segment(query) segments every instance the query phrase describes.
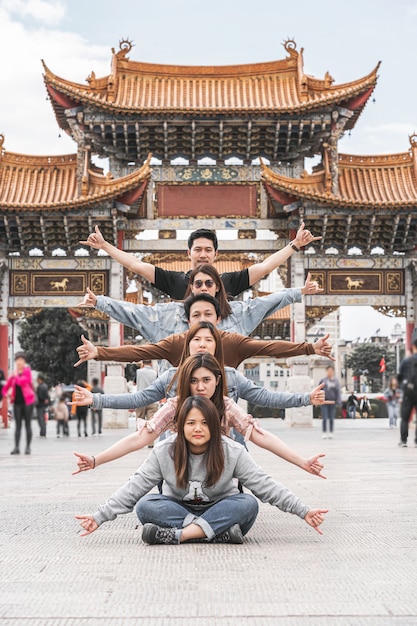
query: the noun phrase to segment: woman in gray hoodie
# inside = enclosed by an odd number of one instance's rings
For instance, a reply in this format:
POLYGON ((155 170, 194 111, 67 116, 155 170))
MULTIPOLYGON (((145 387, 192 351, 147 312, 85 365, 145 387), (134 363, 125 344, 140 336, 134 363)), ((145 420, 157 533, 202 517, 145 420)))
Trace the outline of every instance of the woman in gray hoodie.
POLYGON ((206 397, 192 396, 187 399, 180 408, 177 419, 177 433, 157 445, 148 458, 130 479, 91 515, 76 516, 84 530, 82 536, 92 533, 104 522, 114 520, 118 515, 130 512, 136 507, 137 515, 143 526, 142 541, 151 544, 178 544, 194 540, 205 541, 240 543, 255 521, 258 511, 258 503, 252 495, 240 492, 235 478, 263 502, 268 502, 282 510, 297 515, 321 534, 320 528, 328 509, 311 509, 285 487, 278 483, 255 463, 243 446, 221 435, 221 421, 215 405, 206 397), (163 481, 161 494, 147 494, 159 481, 163 481))

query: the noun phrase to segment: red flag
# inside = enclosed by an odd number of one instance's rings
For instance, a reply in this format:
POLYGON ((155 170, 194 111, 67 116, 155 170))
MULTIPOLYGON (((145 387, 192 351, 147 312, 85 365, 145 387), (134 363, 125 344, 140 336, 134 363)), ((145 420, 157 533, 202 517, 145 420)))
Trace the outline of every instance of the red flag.
POLYGON ((382 357, 379 364, 380 366, 379 372, 382 373, 386 371, 386 366, 385 359, 386 358, 382 357))

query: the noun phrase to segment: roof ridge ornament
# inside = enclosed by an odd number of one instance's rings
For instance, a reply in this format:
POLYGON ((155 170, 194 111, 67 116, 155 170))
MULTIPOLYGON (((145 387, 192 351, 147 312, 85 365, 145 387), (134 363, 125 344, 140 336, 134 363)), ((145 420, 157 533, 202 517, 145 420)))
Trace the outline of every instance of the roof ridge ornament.
POLYGON ((119 40, 119 49, 117 53, 113 47, 112 49, 112 54, 116 56, 118 58, 124 58, 127 60, 129 60, 126 55, 129 53, 134 46, 135 45, 133 41, 127 38, 123 38, 119 40))
POLYGON ((122 61, 129 61, 129 57, 126 56, 130 52, 134 45, 133 41, 132 41, 127 38, 123 38, 119 40, 119 49, 116 53, 115 48, 110 49, 112 50, 111 73, 107 79, 107 101, 111 103, 115 102, 118 76, 119 62, 122 61))
POLYGON ((413 163, 414 174, 417 178, 417 135, 415 132, 410 135, 409 134, 409 139, 411 148, 411 152, 413 163))
POLYGON ((417 133, 415 132, 410 135, 409 136, 410 145, 412 149, 416 149, 417 147, 417 133))
POLYGON ((302 55, 304 51, 304 48, 301 48, 299 53, 297 50, 297 46, 296 41, 292 38, 289 37, 285 40, 284 40, 282 44, 287 53, 291 56, 289 57, 293 59, 298 59, 299 55, 302 55))

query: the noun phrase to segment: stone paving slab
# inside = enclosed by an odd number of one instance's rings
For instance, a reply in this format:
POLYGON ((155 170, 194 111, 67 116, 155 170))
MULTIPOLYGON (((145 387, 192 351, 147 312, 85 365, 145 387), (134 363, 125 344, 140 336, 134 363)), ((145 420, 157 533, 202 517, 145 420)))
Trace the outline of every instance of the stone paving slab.
POLYGON ((282 420, 267 419, 261 423, 305 456, 321 451, 326 453, 326 481, 312 476, 251 445, 250 452, 258 463, 310 505, 330 508, 322 537, 300 520, 262 503, 259 516, 243 545, 219 545, 148 546, 141 541, 141 529, 133 512, 105 525, 89 537, 82 538, 74 515, 91 512, 124 482, 149 453, 148 448, 76 477, 70 474, 75 468, 72 451, 98 452, 134 429, 105 430, 102 436, 55 438, 55 423, 50 423, 47 439, 33 438, 32 455, 11 456, 13 428, 0 431, 1 490, 0 495, 0 624, 42 626, 191 625, 312 625, 391 626, 417 624, 417 597, 414 589, 417 569, 417 528, 416 519, 417 447, 398 448, 399 431, 387 428, 387 420, 337 420, 334 440, 321 440, 320 420, 310 429, 289 429, 282 420))

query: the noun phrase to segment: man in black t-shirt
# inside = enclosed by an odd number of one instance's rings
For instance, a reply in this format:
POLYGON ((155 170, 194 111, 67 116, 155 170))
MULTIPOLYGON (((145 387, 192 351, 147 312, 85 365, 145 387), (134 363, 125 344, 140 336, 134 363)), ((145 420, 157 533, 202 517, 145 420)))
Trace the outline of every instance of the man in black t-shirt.
MULTIPOLYGON (((218 241, 215 231, 204 229, 199 229, 190 234, 188 241, 188 249, 187 253, 191 263, 191 268, 187 273, 164 270, 151 264, 141 261, 133 255, 118 249, 104 239, 97 225, 94 233, 90 234, 87 240, 79 243, 88 245, 96 249, 101 249, 125 267, 144 278, 175 300, 183 300, 188 284, 189 276, 192 270, 202 263, 214 264, 218 253, 218 241)), ((263 261, 241 271, 225 273, 221 275, 228 296, 236 296, 266 276, 289 258, 296 251, 308 244, 321 238, 313 236, 302 223, 297 232, 295 239, 282 249, 274 253, 263 261)))

